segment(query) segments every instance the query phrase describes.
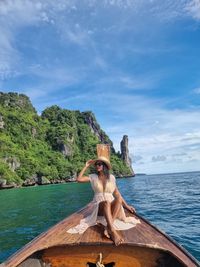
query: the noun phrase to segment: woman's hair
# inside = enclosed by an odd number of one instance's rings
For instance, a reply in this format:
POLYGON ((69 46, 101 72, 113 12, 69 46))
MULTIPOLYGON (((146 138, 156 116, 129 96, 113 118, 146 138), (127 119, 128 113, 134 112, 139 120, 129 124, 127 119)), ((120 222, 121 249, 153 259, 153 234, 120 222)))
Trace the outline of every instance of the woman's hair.
MULTIPOLYGON (((107 164, 102 161, 103 165, 103 172, 107 179, 109 179, 110 175, 110 171, 107 165, 105 165, 107 164)), ((98 174, 97 170, 96 173, 98 174)))

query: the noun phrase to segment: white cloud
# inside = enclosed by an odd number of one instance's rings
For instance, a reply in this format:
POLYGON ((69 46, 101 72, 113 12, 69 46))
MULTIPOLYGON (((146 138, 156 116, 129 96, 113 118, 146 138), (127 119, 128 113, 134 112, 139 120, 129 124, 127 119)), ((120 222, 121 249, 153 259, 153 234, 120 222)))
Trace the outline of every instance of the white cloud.
MULTIPOLYGON (((123 98, 125 99, 126 97, 126 93, 125 91, 137 91, 142 89, 147 90, 151 89, 158 84, 163 75, 162 74, 161 72, 157 72, 156 74, 152 73, 151 74, 135 75, 133 72, 132 76, 130 73, 125 73, 119 70, 112 66, 109 66, 109 63, 105 63, 105 61, 104 60, 105 71, 107 68, 108 72, 102 77, 98 77, 98 79, 94 81, 93 85, 93 88, 102 88, 102 92, 103 91, 105 87, 109 89, 114 89, 115 93, 117 91, 121 91, 123 87, 124 91, 125 90, 123 98)), ((112 93, 111 98, 113 97, 118 98, 118 94, 114 95, 112 93)), ((108 95, 107 93, 107 98, 109 98, 109 93, 108 95)), ((121 99, 121 94, 120 97, 121 99)))
POLYGON ((21 27, 26 27, 30 25, 34 24, 40 20, 39 10, 37 6, 31 1, 14 0, 14 1, 9 0, 7 1, 0 1, 0 30, 1 34, 0 43, 0 78, 3 80, 17 75, 15 74, 20 72, 20 53, 16 47, 16 39, 18 31, 21 27))
MULTIPOLYGON (((165 103, 161 100, 152 100, 145 97, 131 95, 117 94, 108 98, 105 104, 106 106, 109 102, 112 110, 111 114, 114 113, 117 119, 110 117, 110 120, 104 122, 104 128, 111 138, 113 140, 116 150, 119 150, 119 145, 123 134, 127 134, 129 137, 129 151, 132 156, 134 164, 134 168, 136 172, 146 172, 150 173, 169 172, 175 170, 187 170, 188 168, 192 170, 192 163, 194 170, 197 170, 200 165, 200 128, 197 122, 200 116, 200 110, 183 110, 179 109, 173 110, 169 110, 165 108, 165 103), (142 168, 139 160, 134 160, 135 155, 141 155, 143 164, 142 168), (161 155, 163 162, 159 161, 157 155, 161 155), (179 156, 174 156, 175 154, 179 154, 179 156), (152 162, 152 157, 155 160, 152 162), (176 166, 177 161, 179 165, 176 166), (190 161, 189 166, 187 163, 190 161), (159 123, 154 122, 159 121, 159 123)), ((109 110, 106 115, 109 117, 109 110)))
POLYGON ((144 158, 143 157, 139 155, 135 155, 135 156, 131 154, 130 153, 130 157, 133 158, 133 162, 135 163, 136 162, 142 162, 140 161, 144 158))
POLYGON ((200 94, 200 86, 199 88, 196 88, 192 91, 196 94, 200 94))
POLYGON ((198 20, 200 20, 200 1, 198 0, 194 0, 190 1, 186 6, 185 9, 188 13, 190 15, 195 19, 198 20))
POLYGON ((108 64, 107 63, 103 58, 102 56, 97 55, 94 59, 94 64, 103 70, 106 70, 108 68, 108 64))
MULTIPOLYGON (((107 91, 106 93, 102 90, 93 91, 92 100, 98 109, 93 111, 98 115, 98 110, 106 110, 107 115, 100 124, 103 124, 107 131, 112 137, 117 149, 122 134, 127 131, 130 140, 130 146, 132 153, 136 149, 151 152, 155 148, 167 152, 171 148, 175 150, 183 145, 191 145, 198 142, 200 135, 200 129, 197 123, 200 114, 200 110, 181 110, 177 109, 173 110, 169 110, 165 108, 165 101, 158 99, 152 99, 142 96, 129 94, 121 91, 111 92, 107 91)), ((84 101, 88 98, 89 102, 91 92, 83 93, 84 101)))
MULTIPOLYGON (((51 94, 54 94, 56 90, 57 91, 58 97, 62 99, 59 103, 63 101, 63 93, 58 94, 60 90, 64 90, 68 91, 68 87, 78 84, 82 78, 82 75, 80 74, 78 69, 72 70, 74 69, 69 69, 61 67, 57 67, 53 66, 50 68, 43 68, 42 66, 38 65, 32 65, 28 71, 28 74, 31 74, 31 77, 34 77, 37 82, 38 80, 38 82, 34 84, 36 85, 28 86, 28 90, 26 85, 21 88, 21 92, 28 95, 34 103, 37 102, 43 102, 43 107, 45 107, 49 101, 46 99, 51 98, 51 94)), ((56 98, 54 97, 50 102, 52 105, 55 104, 56 98)))
POLYGON ((76 72, 78 72, 78 68, 76 69, 64 67, 57 66, 43 67, 40 65, 31 65, 28 71, 32 76, 36 76, 37 78, 41 78, 45 80, 45 82, 50 81, 55 87, 55 84, 60 83, 65 85, 68 86, 74 82, 79 80, 77 78, 82 76, 76 72))
POLYGON ((153 156, 152 159, 153 162, 162 161, 166 161, 167 157, 166 159, 166 156, 162 155, 157 155, 159 156, 153 156))
POLYGON ((65 38, 66 36, 67 41, 69 41, 76 44, 81 46, 86 45, 89 41, 89 36, 88 32, 83 29, 82 30, 80 26, 75 25, 75 27, 72 27, 68 28, 65 24, 63 29, 62 27, 62 34, 65 38))
POLYGON ((10 77, 11 76, 16 76, 17 70, 16 71, 17 64, 15 63, 19 62, 19 56, 17 51, 13 46, 12 44, 13 40, 12 35, 10 31, 6 31, 5 29, 1 28, 0 48, 0 79, 3 80, 10 77))
MULTIPOLYGON (((63 38, 63 42, 69 42, 82 48, 90 51, 96 65, 103 69, 107 67, 108 60, 102 58, 99 50, 99 40, 101 46, 106 45, 109 47, 109 43, 104 43, 104 37, 102 38, 103 32, 111 29, 110 38, 116 38, 115 33, 119 33, 125 31, 130 30, 137 35, 138 29, 146 29, 144 33, 140 32, 142 36, 148 28, 146 24, 158 27, 157 19, 161 16, 160 24, 166 18, 174 19, 178 16, 184 17, 189 10, 192 15, 198 13, 199 1, 195 0, 189 4, 185 0, 177 1, 168 0, 161 3, 157 0, 153 1, 137 0, 133 1, 129 0, 106 0, 102 1, 92 0, 87 0, 83 2, 75 0, 62 0, 58 2, 51 0, 44 1, 18 0, 8 0, 6 1, 0 1, 0 28, 1 32, 0 51, 4 51, 0 56, 0 75, 2 79, 16 75, 16 68, 21 74, 21 68, 23 53, 20 49, 20 45, 15 46, 15 42, 19 33, 25 28, 32 26, 38 27, 46 23, 58 33, 59 38, 63 38), (103 22, 99 24, 99 19, 103 17, 103 22)), ((154 51, 154 48, 144 46, 142 49, 140 43, 135 43, 129 47, 136 53, 155 53, 155 51, 163 53, 170 51, 171 47, 157 47, 154 51)), ((123 76, 121 82, 125 82, 128 87, 137 87, 137 80, 131 79, 123 76)), ((122 57, 124 52, 117 48, 116 55, 122 53, 122 57)), ((115 48, 111 45, 110 50, 115 48)))
POLYGON ((42 86, 39 87, 41 88, 35 87, 37 88, 31 88, 22 92, 25 94, 33 101, 36 99, 40 99, 39 98, 41 99, 41 97, 47 97, 49 92, 45 90, 42 90, 42 86))

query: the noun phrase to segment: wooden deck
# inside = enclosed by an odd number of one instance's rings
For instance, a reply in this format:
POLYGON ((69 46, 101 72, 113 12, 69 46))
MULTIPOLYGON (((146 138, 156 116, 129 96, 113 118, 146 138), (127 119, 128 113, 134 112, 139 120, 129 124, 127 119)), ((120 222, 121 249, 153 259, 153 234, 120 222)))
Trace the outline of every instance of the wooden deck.
MULTIPOLYGON (((3 263, 0 267, 16 267, 26 259, 36 252, 43 251, 43 259, 49 259, 54 254, 55 258, 58 257, 58 250, 62 255, 62 249, 64 256, 66 246, 71 247, 70 251, 71 255, 79 250, 84 254, 84 249, 88 248, 88 246, 92 246, 92 251, 99 251, 99 248, 105 252, 112 248, 112 252, 111 254, 115 252, 115 259, 120 252, 121 256, 120 261, 123 257, 123 252, 128 255, 134 251, 130 248, 135 247, 134 252, 136 255, 139 248, 144 250, 143 253, 144 258, 150 258, 151 252, 156 253, 164 251, 178 259, 183 264, 179 266, 195 267, 200 266, 198 262, 180 246, 159 230, 148 222, 139 216, 129 214, 129 216, 133 216, 140 219, 140 223, 135 227, 125 231, 120 231, 120 233, 124 239, 124 243, 117 247, 114 246, 112 241, 102 236, 102 230, 100 226, 95 226, 88 228, 86 232, 82 235, 76 234, 70 234, 65 231, 78 224, 81 219, 89 215, 91 211, 91 206, 90 204, 78 212, 73 214, 51 228, 46 232, 40 235, 17 252, 3 263)), ((64 265, 55 265, 54 266, 66 266, 64 265)), ((81 264, 76 266, 85 266, 81 264)), ((138 265, 129 265, 132 266, 140 266, 138 265)), ((116 265, 120 267, 124 265, 116 265)), ((147 265, 139 265, 143 267, 147 265)))

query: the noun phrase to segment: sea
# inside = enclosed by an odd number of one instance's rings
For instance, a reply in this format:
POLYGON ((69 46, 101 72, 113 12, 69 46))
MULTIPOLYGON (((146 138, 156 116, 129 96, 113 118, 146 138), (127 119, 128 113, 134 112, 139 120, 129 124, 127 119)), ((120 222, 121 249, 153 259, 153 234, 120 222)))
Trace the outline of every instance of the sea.
MULTIPOLYGON (((137 213, 145 218, 160 229, 165 232, 182 246, 200 262, 200 172, 189 172, 187 173, 179 173, 148 175, 137 175, 133 177, 117 179, 117 184, 120 191, 127 203, 133 205, 136 209, 137 213)), ((0 263, 2 262, 28 242, 38 235, 69 215, 83 207, 92 200, 93 194, 91 187, 89 183, 68 183, 62 184, 31 187, 5 190, 0 190, 0 263)))

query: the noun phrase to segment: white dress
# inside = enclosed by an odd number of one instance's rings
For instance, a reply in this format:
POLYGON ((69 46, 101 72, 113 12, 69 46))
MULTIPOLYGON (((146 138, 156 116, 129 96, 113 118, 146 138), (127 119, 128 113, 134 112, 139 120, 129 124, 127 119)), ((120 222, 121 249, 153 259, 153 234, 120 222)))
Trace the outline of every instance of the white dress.
MULTIPOLYGON (((89 176, 92 188, 93 188, 95 194, 92 203, 93 207, 92 212, 89 216, 82 219, 79 224, 74 227, 70 228, 67 232, 73 234, 80 234, 84 233, 87 229, 87 228, 96 224, 99 223, 103 224, 106 227, 107 223, 104 217, 105 216, 98 216, 99 204, 99 203, 103 201, 107 201, 111 203, 114 200, 113 193, 116 187, 116 182, 115 177, 111 174, 109 179, 106 183, 105 187, 105 191, 102 183, 99 179, 97 174, 90 174, 89 176)), ((140 223, 140 220, 136 219, 133 217, 126 217, 123 207, 121 205, 121 209, 119 213, 118 218, 114 221, 113 225, 116 230, 126 230, 136 226, 137 223, 140 223)))

